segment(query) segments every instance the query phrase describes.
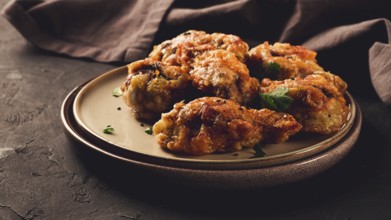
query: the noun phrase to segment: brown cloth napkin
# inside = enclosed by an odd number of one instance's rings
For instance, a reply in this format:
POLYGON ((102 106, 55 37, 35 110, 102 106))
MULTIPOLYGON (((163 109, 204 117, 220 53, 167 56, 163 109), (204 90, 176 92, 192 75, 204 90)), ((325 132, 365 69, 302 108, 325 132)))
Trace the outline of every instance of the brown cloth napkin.
POLYGON ((85 57, 104 62, 123 61, 127 61, 140 58, 147 55, 154 36, 158 29, 163 16, 174 0, 155 1, 157 0, 95 0, 28 0, 20 1, 16 0, 9 3, 2 11, 3 15, 28 41, 40 48, 75 57, 85 57))
POLYGON ((68 0, 20 0, 10 2, 1 12, 28 41, 40 48, 75 57, 86 57, 102 62, 129 62, 146 57, 153 45, 170 38, 189 29, 204 30, 208 32, 221 32, 239 35, 252 46, 265 41, 273 42, 277 41, 303 45, 318 52, 318 62, 327 70, 342 76, 350 84, 350 90, 358 91, 365 87, 371 86, 370 81, 381 99, 387 104, 391 104, 391 21, 391 0, 269 0, 265 1, 245 0, 199 0, 195 1, 185 0, 88 0, 84 1, 68 0))

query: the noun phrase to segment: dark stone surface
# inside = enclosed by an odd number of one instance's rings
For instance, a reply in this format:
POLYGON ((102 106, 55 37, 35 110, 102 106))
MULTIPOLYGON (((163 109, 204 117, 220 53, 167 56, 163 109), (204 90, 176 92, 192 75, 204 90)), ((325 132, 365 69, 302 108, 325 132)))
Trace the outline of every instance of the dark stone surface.
MULTIPOLYGON (((391 109, 380 102, 370 86, 362 90, 355 90, 354 96, 358 100, 363 112, 363 124, 361 136, 353 150, 348 156, 333 168, 319 175, 295 184, 268 188, 239 191, 223 191, 181 187, 180 183, 169 184, 151 174, 147 174, 130 166, 90 151, 70 141, 66 137, 60 117, 60 106, 68 92, 85 81, 116 66, 61 56, 36 49, 22 38, 4 19, 0 17, 0 112, 0 219, 250 219, 391 219, 391 109)), ((0 5, 1 9, 6 1, 1 1, 0 5)))

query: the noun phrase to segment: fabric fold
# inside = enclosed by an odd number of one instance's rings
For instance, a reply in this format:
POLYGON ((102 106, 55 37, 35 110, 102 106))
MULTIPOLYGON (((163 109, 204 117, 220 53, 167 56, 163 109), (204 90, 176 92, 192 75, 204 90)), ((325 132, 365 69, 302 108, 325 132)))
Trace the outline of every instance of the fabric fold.
POLYGON ((146 55, 162 20, 174 0, 155 1, 153 0, 141 0, 125 1, 121 0, 105 1, 98 0, 84 1, 65 1, 57 0, 55 1, 12 1, 3 9, 2 14, 26 39, 39 48, 75 57, 82 57, 91 58, 97 61, 106 62, 131 61, 137 59, 146 55))
POLYGON ((371 80, 374 87, 381 100, 386 104, 391 105, 391 44, 386 44, 377 42, 373 46, 369 51, 369 64, 371 76, 371 80))

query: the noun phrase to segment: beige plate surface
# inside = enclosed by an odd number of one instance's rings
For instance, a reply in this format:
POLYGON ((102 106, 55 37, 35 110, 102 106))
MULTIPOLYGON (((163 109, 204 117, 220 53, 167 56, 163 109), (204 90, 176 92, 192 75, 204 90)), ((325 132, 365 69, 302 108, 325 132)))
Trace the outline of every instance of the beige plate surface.
POLYGON ((236 153, 214 154, 202 156, 190 156, 174 154, 161 149, 156 142, 153 136, 145 133, 145 129, 152 125, 143 124, 135 119, 131 111, 123 102, 122 97, 114 97, 112 94, 113 89, 120 86, 125 79, 127 74, 127 67, 121 67, 98 76, 86 84, 77 92, 73 105, 73 112, 76 122, 82 129, 84 134, 90 138, 94 138, 119 150, 130 154, 136 157, 141 157, 145 160, 161 164, 168 164, 179 167, 198 168, 232 169, 245 168, 255 168, 276 165, 302 159, 321 152, 331 147, 343 138, 351 128, 356 116, 356 107, 353 99, 348 93, 347 97, 351 112, 347 123, 340 131, 335 134, 327 136, 297 136, 282 144, 273 144, 263 145, 262 149, 266 154, 262 157, 253 158, 255 151, 251 149, 242 150, 236 153), (115 130, 115 134, 106 134, 102 131, 107 125, 111 125, 115 130))
POLYGON ((96 137, 85 131, 76 121, 73 112, 73 106, 74 100, 78 92, 85 85, 81 85, 70 92, 64 101, 61 110, 61 116, 63 124, 69 137, 76 147, 86 147, 111 158, 128 164, 154 176, 160 181, 162 180, 167 181, 172 184, 178 184, 181 186, 186 186, 216 189, 247 189, 257 187, 273 186, 291 183, 306 179, 322 172, 332 167, 346 156, 354 146, 360 134, 362 119, 359 107, 356 108, 356 118, 350 130, 339 142, 319 153, 302 159, 282 164, 264 167, 250 169, 238 167, 234 168, 216 166, 193 168, 177 166, 181 164, 172 163, 173 160, 168 159, 165 161, 154 161, 147 157, 140 157, 141 154, 136 154, 132 151, 121 148, 111 144, 96 137))

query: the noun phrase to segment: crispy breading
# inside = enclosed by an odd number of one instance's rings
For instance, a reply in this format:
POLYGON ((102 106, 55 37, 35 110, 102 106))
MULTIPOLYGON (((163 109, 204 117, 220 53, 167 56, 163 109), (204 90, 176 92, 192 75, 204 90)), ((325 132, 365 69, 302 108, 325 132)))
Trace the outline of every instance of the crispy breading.
POLYGON ((348 85, 338 76, 323 70, 316 60, 316 52, 305 48, 287 43, 275 43, 271 45, 265 42, 249 50, 248 45, 237 36, 220 33, 207 33, 203 31, 190 30, 156 46, 146 59, 134 62, 128 65, 129 73, 126 81, 122 86, 125 103, 132 108, 139 120, 155 122, 161 114, 161 119, 153 125, 153 132, 160 146, 171 151, 195 155, 235 151, 245 148, 250 148, 259 143, 281 143, 300 131, 325 135, 338 131, 348 121, 349 109, 344 96, 348 85), (289 101, 284 108, 289 107, 284 113, 266 109, 249 109, 245 106, 259 106, 255 101, 260 93, 272 93, 267 96, 261 95, 261 106, 270 101, 283 102, 277 96, 277 91, 284 91, 294 101, 284 95, 282 97, 289 101))
POLYGON ((153 127, 153 133, 161 147, 170 151, 196 155, 210 154, 216 152, 227 152, 240 150, 243 148, 250 148, 261 142, 281 143, 285 141, 291 136, 295 134, 301 129, 301 125, 290 115, 285 113, 280 113, 267 109, 256 110, 247 108, 240 105, 233 101, 215 97, 204 97, 192 101, 187 104, 180 102, 174 105, 174 109, 167 113, 163 114, 161 119, 153 127))
POLYGON ((286 43, 275 43, 271 45, 267 42, 265 42, 253 48, 249 52, 250 57, 248 63, 253 74, 259 78, 270 78, 274 80, 280 80, 299 77, 303 78, 307 75, 312 74, 316 71, 323 71, 323 68, 317 64, 316 56, 316 52, 305 48, 301 46, 297 46, 286 43))
POLYGON ((240 104, 247 104, 251 101, 258 95, 260 84, 256 78, 250 77, 249 71, 245 65, 232 53, 228 51, 218 49, 216 50, 208 51, 196 57, 192 65, 192 69, 190 72, 191 79, 193 85, 204 92, 208 95, 234 100, 240 104))
POLYGON ((243 62, 245 61, 249 47, 248 47, 247 43, 240 39, 238 36, 220 33, 209 34, 203 31, 189 30, 172 39, 163 42, 154 46, 153 51, 149 54, 149 58, 163 62, 172 65, 180 66, 184 69, 188 71, 191 63, 196 56, 206 51, 218 49, 221 49, 229 51, 233 53, 243 62))
POLYGON ((124 92, 123 97, 125 103, 132 108, 139 120, 152 121, 159 119, 161 113, 170 110, 174 103, 183 99, 190 84, 190 75, 177 66, 170 66, 160 62, 147 58, 147 59, 136 61, 128 65, 128 76, 121 88, 124 92))
POLYGON ((349 109, 346 103, 344 96, 347 86, 343 80, 337 76, 326 72, 317 72, 317 73, 309 75, 303 78, 299 78, 282 80, 271 80, 267 78, 263 79, 261 85, 261 93, 268 93, 275 90, 277 88, 288 88, 288 93, 286 94, 294 100, 290 107, 285 112, 292 114, 303 126, 302 132, 322 134, 329 134, 338 131, 346 122, 348 117, 349 109))

